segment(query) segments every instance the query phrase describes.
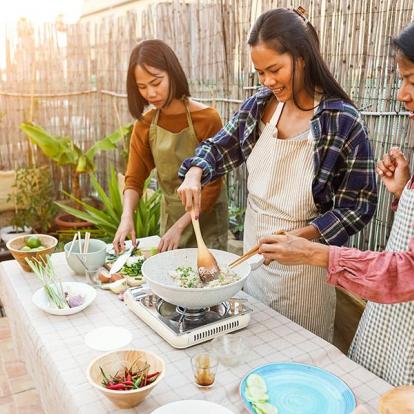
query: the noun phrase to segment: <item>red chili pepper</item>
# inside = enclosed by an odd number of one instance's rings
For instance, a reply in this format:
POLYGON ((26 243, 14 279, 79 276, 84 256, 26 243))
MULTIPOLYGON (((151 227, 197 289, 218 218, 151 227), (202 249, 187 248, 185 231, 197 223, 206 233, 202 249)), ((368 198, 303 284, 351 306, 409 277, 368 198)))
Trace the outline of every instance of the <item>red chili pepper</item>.
POLYGON ((131 381, 128 380, 123 382, 124 385, 132 386, 135 384, 131 381))
POLYGON ((107 388, 111 390, 125 390, 126 388, 124 384, 120 383, 118 384, 109 385, 105 388, 107 388))
POLYGON ((147 375, 146 379, 148 380, 149 379, 154 378, 152 377, 157 376, 161 373, 157 371, 158 372, 155 372, 151 374, 147 375))

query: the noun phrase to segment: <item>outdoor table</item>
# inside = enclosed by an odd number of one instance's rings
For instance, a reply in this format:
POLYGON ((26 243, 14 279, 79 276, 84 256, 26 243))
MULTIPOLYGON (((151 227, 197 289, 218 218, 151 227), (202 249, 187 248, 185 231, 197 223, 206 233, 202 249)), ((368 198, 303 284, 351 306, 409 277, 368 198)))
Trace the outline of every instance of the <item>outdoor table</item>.
MULTIPOLYGON (((249 327, 236 333, 248 341, 252 350, 241 365, 233 368, 219 366, 215 383, 210 390, 201 390, 194 384, 190 359, 195 353, 209 349, 210 342, 181 350, 172 347, 125 306, 114 293, 98 289, 96 300, 85 310, 70 316, 53 316, 38 309, 31 301, 32 295, 41 285, 33 274, 24 272, 15 260, 0 263, 0 295, 4 303, 19 354, 25 362, 39 393, 46 414, 150 413, 159 406, 178 400, 191 399, 203 399, 221 404, 237 414, 246 411, 239 395, 239 385, 243 376, 251 369, 272 362, 292 361, 309 364, 325 369, 341 378, 354 392, 358 402, 365 405, 372 413, 376 413, 379 396, 392 387, 387 383, 349 359, 336 348, 253 298, 241 292, 240 296, 248 298, 250 307, 254 308, 249 327), (86 370, 91 360, 102 353, 85 346, 84 336, 93 329, 109 325, 123 326, 132 332, 133 339, 129 347, 150 350, 161 356, 166 361, 166 376, 136 409, 120 410, 89 384, 86 377, 86 370)), ((64 281, 83 281, 82 277, 74 276, 68 267, 63 253, 56 253, 52 258, 55 269, 64 281)))

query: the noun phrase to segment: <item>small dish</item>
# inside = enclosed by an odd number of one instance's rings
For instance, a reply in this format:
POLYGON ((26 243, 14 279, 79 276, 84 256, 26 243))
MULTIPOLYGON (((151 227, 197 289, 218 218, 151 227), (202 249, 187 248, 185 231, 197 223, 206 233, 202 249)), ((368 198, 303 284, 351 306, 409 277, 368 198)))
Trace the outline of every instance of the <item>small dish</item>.
POLYGON ((74 314, 79 312, 83 310, 92 303, 96 296, 96 290, 92 287, 84 283, 74 282, 62 282, 63 287, 64 291, 74 295, 80 295, 84 297, 84 301, 81 305, 71 308, 60 309, 50 303, 45 291, 43 287, 39 289, 33 294, 32 298, 32 302, 40 309, 50 314, 60 316, 64 316, 74 314))
POLYGON ((128 345, 132 340, 132 336, 131 332, 127 329, 122 327, 110 326, 102 326, 104 327, 97 328, 91 331, 86 334, 84 339, 87 346, 93 349, 100 351, 113 351, 119 349, 128 345))
POLYGON ((214 339, 211 343, 212 351, 222 365, 229 366, 236 366, 243 362, 248 354, 249 350, 248 344, 246 339, 236 334, 226 334, 218 337, 214 339))

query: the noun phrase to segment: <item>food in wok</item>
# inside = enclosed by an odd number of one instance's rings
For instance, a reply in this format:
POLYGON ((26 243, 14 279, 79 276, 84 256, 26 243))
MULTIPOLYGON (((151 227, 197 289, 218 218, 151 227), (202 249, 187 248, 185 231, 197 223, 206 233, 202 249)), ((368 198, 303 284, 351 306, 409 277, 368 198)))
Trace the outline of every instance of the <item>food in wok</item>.
POLYGON ((240 276, 236 273, 228 269, 222 269, 219 273, 215 279, 204 282, 201 279, 199 274, 202 269, 201 267, 198 272, 194 270, 191 266, 179 266, 173 271, 168 272, 171 278, 173 278, 179 287, 188 288, 209 288, 221 286, 230 284, 240 279, 240 276))

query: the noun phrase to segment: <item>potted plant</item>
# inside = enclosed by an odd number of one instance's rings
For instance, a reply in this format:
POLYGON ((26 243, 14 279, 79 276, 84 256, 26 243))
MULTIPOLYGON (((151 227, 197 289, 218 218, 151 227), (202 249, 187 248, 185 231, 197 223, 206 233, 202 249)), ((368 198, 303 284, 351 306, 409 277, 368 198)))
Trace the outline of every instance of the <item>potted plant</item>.
MULTIPOLYGON (((75 199, 81 200, 80 179, 80 174, 91 173, 95 170, 94 158, 98 151, 103 150, 108 151, 116 148, 118 142, 131 131, 132 125, 130 124, 120 128, 110 135, 98 141, 91 147, 87 151, 83 151, 80 147, 75 144, 71 138, 55 136, 49 133, 41 127, 29 122, 23 122, 20 127, 24 133, 28 136, 31 142, 39 147, 44 154, 60 166, 69 165, 71 169, 71 192, 75 199)), ((86 227, 92 223, 74 224, 70 217, 64 217, 60 216, 57 220, 61 227, 86 227), (65 221, 69 224, 64 226, 65 221)))
MULTIPOLYGON (((55 203, 65 211, 77 217, 91 222, 100 230, 104 232, 108 242, 113 239, 120 223, 122 212, 122 201, 117 176, 113 167, 111 168, 108 179, 109 190, 107 195, 97 180, 95 175, 91 175, 91 182, 104 208, 100 210, 69 194, 67 194, 76 204, 83 208, 83 211, 67 206, 61 203, 55 203)), ((140 199, 135 214, 135 230, 138 237, 145 237, 159 234, 160 207, 161 197, 161 193, 159 189, 152 192, 148 191, 148 187, 151 178, 148 178, 145 183, 143 196, 140 199)))
POLYGON ((49 170, 47 166, 31 167, 21 168, 16 171, 16 179, 13 186, 14 191, 9 194, 8 201, 12 201, 15 207, 15 213, 10 222, 17 228, 24 228, 26 227, 34 229, 37 233, 47 233, 51 228, 57 208, 54 202, 53 186, 50 175, 49 170))

